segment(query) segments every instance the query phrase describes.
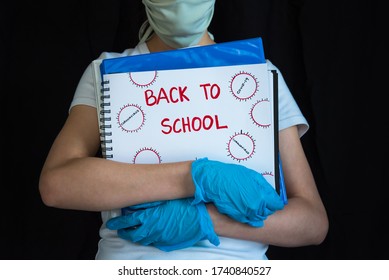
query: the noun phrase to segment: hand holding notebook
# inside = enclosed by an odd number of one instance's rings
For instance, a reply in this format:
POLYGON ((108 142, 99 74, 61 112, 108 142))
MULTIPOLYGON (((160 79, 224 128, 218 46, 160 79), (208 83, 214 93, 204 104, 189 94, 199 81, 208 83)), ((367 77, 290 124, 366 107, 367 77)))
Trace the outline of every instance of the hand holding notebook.
POLYGON ((193 204, 204 202, 213 202, 220 213, 225 214, 238 221, 244 223, 257 227, 262 227, 265 219, 275 211, 283 209, 284 203, 273 187, 269 184, 263 176, 259 173, 242 165, 232 164, 209 160, 206 158, 195 160, 192 164, 192 176, 196 189, 193 204))

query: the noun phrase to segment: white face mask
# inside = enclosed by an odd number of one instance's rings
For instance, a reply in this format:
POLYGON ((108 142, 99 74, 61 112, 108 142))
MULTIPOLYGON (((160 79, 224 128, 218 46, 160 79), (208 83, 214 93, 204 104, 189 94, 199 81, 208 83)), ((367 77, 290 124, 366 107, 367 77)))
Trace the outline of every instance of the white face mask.
POLYGON ((149 24, 148 28, 144 33, 141 28, 140 40, 145 42, 153 30, 167 45, 168 45, 174 48, 181 48, 196 45, 200 40, 206 31, 213 17, 215 0, 141 0, 145 6, 148 20, 145 24, 149 24))

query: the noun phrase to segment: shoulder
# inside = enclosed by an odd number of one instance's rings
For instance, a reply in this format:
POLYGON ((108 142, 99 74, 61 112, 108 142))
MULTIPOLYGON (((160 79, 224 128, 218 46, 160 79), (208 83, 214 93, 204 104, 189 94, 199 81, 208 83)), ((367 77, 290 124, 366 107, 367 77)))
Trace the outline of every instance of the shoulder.
POLYGON ((144 54, 149 53, 146 43, 139 43, 136 47, 132 48, 125 49, 123 52, 105 52, 101 53, 98 59, 107 59, 121 57, 136 55, 140 54, 144 54))
POLYGON ((289 88, 285 81, 281 72, 278 67, 273 64, 270 60, 266 60, 267 65, 269 70, 273 70, 277 71, 278 89, 278 97, 279 119, 279 130, 283 130, 292 126, 297 126, 299 136, 301 137, 309 130, 309 125, 306 119, 302 113, 289 88))

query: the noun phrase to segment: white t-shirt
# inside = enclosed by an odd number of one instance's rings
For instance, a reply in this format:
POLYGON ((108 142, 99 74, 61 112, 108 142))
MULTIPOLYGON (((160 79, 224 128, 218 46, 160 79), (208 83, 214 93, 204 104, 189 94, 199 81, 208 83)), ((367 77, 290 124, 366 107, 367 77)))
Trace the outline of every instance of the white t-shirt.
MULTIPOLYGON (((139 260, 175 259, 188 260, 201 260, 212 259, 219 260, 228 259, 232 260, 237 259, 247 259, 256 260, 267 259, 266 254, 269 245, 257 242, 221 237, 219 246, 215 246, 208 241, 200 241, 193 246, 188 248, 167 252, 162 251, 152 246, 145 246, 133 243, 118 237, 117 232, 107 229, 105 225, 108 220, 121 214, 121 209, 114 209, 110 211, 104 211, 101 213, 103 223, 100 229, 100 238, 96 259, 117 259, 122 260, 126 259, 139 260)), ((285 82, 280 72, 271 62, 267 60, 269 70, 277 70, 279 75, 278 79, 279 83, 278 87, 279 91, 279 130, 287 128, 291 126, 297 125, 300 137, 307 131, 309 127, 307 122, 300 110, 285 82)), ((90 64, 85 71, 79 82, 72 102, 70 108, 76 105, 85 105, 97 107, 94 86, 92 65, 90 64)), ((149 53, 146 43, 141 43, 132 49, 128 49, 121 53, 104 52, 100 55, 99 59, 111 58, 149 53)))

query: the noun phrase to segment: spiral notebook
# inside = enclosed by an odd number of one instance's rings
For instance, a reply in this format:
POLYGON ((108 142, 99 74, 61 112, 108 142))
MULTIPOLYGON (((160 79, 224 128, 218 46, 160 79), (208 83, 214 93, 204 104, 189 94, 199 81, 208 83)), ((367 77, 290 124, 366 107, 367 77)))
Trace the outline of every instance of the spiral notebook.
POLYGON ((244 165, 261 173, 276 190, 280 193, 280 164, 278 154, 278 105, 277 72, 268 70, 263 50, 261 38, 249 39, 183 49, 94 61, 94 65, 96 85, 102 84, 96 92, 103 156, 108 159, 132 164, 145 163, 165 163, 206 157, 213 160, 244 165))

